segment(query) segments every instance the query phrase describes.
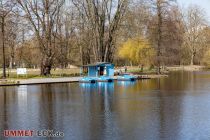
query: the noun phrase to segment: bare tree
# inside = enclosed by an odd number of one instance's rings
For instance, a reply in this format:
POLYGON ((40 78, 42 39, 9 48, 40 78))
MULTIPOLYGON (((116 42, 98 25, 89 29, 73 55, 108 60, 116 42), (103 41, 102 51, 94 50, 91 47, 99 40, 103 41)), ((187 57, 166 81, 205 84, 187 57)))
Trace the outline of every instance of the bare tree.
POLYGON ((190 64, 193 65, 195 64, 195 60, 196 56, 197 55, 199 51, 201 51, 204 46, 205 48, 205 32, 202 31, 207 27, 207 23, 204 16, 204 13, 201 8, 195 5, 194 6, 190 6, 187 11, 185 21, 185 27, 184 42, 183 46, 188 48, 190 55, 190 64))
POLYGON ((150 30, 153 32, 150 32, 150 37, 153 44, 156 49, 157 53, 156 59, 157 63, 157 73, 160 74, 161 72, 161 66, 164 65, 163 57, 164 43, 164 34, 165 30, 164 27, 166 22, 165 22, 168 17, 168 12, 173 4, 175 0, 152 0, 151 7, 152 5, 152 10, 154 14, 152 15, 154 15, 150 25, 151 25, 150 30))
POLYGON ((78 51, 80 55, 80 60, 83 65, 91 63, 92 55, 93 55, 93 51, 92 47, 94 43, 93 33, 91 27, 88 23, 88 21, 85 15, 81 11, 77 11, 77 10, 78 9, 74 10, 75 20, 75 28, 77 29, 76 38, 76 44, 78 48, 77 52, 78 51))
POLYGON ((72 48, 73 50, 74 43, 73 39, 75 35, 74 15, 74 12, 70 6, 66 5, 60 10, 59 14, 61 15, 57 16, 56 27, 56 36, 59 46, 57 58, 58 63, 62 68, 67 67, 71 60, 70 59, 70 55, 72 48))
POLYGON ((173 65, 171 64, 179 65, 181 62, 181 48, 183 41, 184 29, 184 25, 183 16, 181 12, 180 14, 180 8, 176 5, 172 6, 171 6, 165 17, 163 22, 164 24, 162 27, 162 41, 161 56, 161 60, 162 64, 167 65, 173 65))
POLYGON ((8 48, 9 56, 8 55, 9 63, 9 67, 12 69, 14 65, 15 53, 15 46, 17 42, 16 38, 17 40, 18 31, 17 33, 18 28, 18 24, 19 20, 17 16, 15 16, 15 14, 11 16, 10 20, 7 21, 6 32, 6 39, 8 48))
MULTIPOLYGON (((152 14, 151 13, 150 7, 149 3, 145 0, 141 0, 139 1, 137 0, 137 1, 129 3, 129 5, 123 18, 120 27, 120 33, 122 37, 123 35, 123 40, 125 40, 125 41, 130 38, 141 37, 146 37, 146 34, 148 29, 148 25, 152 14)), ((118 38, 120 38, 119 36, 118 38)))
POLYGON ((23 0, 17 0, 17 2, 20 7, 24 12, 24 15, 30 23, 32 25, 33 29, 38 41, 40 50, 42 55, 41 56, 41 75, 49 75, 53 64, 56 53, 55 34, 56 22, 57 16, 59 16, 60 9, 63 5, 64 4, 64 0, 33 0, 29 1, 23 0))
POLYGON ((98 0, 83 0, 79 1, 73 0, 74 5, 78 8, 78 10, 86 19, 88 24, 85 26, 89 26, 90 29, 93 34, 93 38, 94 40, 92 45, 93 49, 93 53, 95 58, 95 61, 102 61, 100 62, 107 61, 112 61, 113 59, 113 55, 115 47, 114 44, 115 44, 116 32, 118 30, 121 19, 124 14, 127 7, 127 0, 102 0, 104 1, 98 0))
POLYGON ((3 76, 1 77, 6 78, 6 59, 5 44, 5 31, 7 20, 7 18, 11 13, 15 4, 12 0, 0 0, 0 18, 1 32, 2 36, 1 34, 2 46, 2 53, 3 59, 2 57, 3 61, 3 76))

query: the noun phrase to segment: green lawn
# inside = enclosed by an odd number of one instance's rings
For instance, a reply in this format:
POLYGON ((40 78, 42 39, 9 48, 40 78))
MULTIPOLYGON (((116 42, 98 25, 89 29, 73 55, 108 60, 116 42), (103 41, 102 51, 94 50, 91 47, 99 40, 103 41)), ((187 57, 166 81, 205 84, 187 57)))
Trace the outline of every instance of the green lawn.
MULTIPOLYGON (((7 68, 7 78, 12 79, 20 79, 37 78, 44 78, 48 77, 52 78, 63 77, 68 77, 79 76, 80 74, 80 69, 78 68, 72 68, 70 69, 52 69, 51 71, 51 75, 49 76, 40 76, 40 70, 38 69, 27 69, 27 75, 17 75, 16 73, 16 69, 14 69, 8 70, 7 68)), ((2 75, 2 68, 0 71, 0 75, 2 75)))

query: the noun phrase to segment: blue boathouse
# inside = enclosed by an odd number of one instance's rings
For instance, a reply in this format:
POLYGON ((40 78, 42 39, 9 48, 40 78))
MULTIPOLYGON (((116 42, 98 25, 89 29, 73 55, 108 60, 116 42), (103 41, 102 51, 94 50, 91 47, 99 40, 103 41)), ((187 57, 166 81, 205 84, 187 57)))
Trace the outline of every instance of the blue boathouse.
POLYGON ((97 63, 85 65, 81 68, 83 68, 83 72, 86 72, 88 77, 93 77, 108 76, 114 76, 114 64, 106 62, 97 62, 97 63))

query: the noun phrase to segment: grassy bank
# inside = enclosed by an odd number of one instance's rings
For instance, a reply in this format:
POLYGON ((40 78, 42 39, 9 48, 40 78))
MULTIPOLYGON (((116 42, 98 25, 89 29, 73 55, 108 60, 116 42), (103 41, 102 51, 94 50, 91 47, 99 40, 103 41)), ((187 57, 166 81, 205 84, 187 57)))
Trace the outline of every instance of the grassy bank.
MULTIPOLYGON (((71 77, 80 76, 80 70, 81 69, 77 68, 72 69, 74 68, 70 69, 55 69, 51 70, 51 75, 47 76, 40 76, 40 70, 38 69, 27 69, 27 75, 17 75, 16 73, 16 69, 7 70, 7 79, 22 79, 39 78, 52 78, 67 77, 71 77)), ((0 73, 1 75, 2 73, 2 69, 0 73)))

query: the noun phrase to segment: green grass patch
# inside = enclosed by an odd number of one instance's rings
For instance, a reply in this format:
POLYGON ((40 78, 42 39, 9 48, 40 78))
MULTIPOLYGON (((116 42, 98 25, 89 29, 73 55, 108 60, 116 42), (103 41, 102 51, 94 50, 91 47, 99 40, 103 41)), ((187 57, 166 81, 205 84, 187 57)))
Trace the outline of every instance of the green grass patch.
MULTIPOLYGON (((17 75, 16 73, 16 69, 10 69, 9 72, 7 68, 7 79, 27 79, 36 78, 34 79, 39 78, 51 78, 68 77, 73 77, 80 76, 80 69, 78 68, 73 68, 69 69, 52 69, 51 71, 51 75, 45 76, 41 76, 40 73, 40 69, 27 69, 27 75, 17 75)), ((1 68, 0 75, 2 75, 2 70, 1 68)))
POLYGON ((35 78, 33 79, 46 78, 54 78, 69 77, 75 77, 80 76, 80 73, 73 73, 71 74, 53 74, 46 76, 36 75, 32 74, 22 75, 18 75, 18 76, 15 74, 8 75, 10 76, 6 78, 11 79, 28 79, 35 78))

